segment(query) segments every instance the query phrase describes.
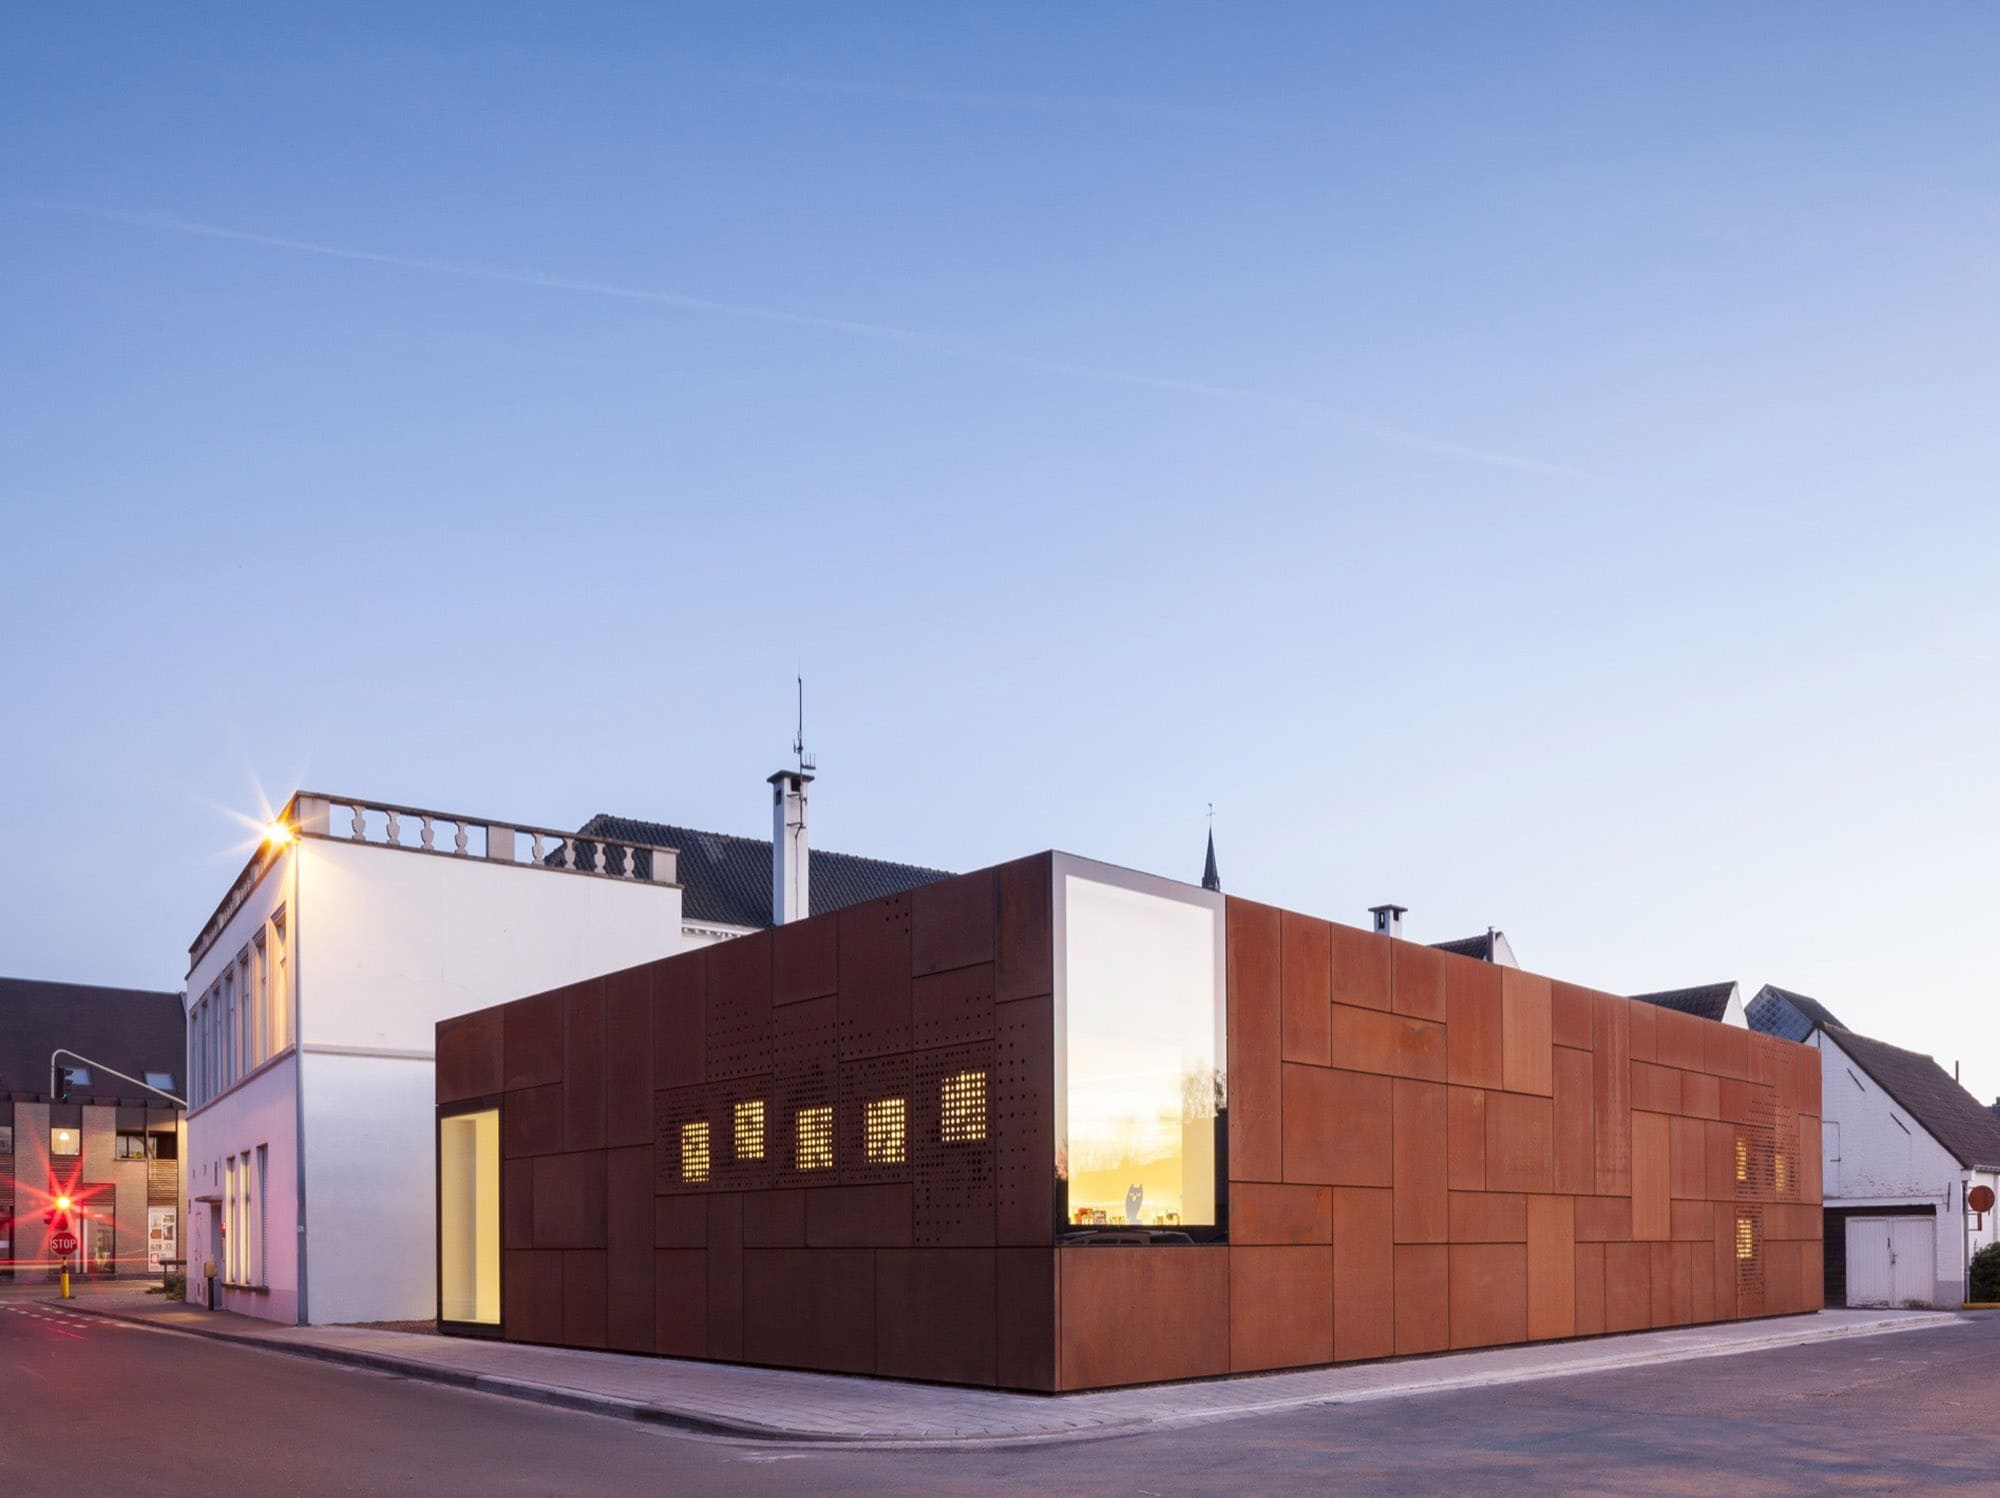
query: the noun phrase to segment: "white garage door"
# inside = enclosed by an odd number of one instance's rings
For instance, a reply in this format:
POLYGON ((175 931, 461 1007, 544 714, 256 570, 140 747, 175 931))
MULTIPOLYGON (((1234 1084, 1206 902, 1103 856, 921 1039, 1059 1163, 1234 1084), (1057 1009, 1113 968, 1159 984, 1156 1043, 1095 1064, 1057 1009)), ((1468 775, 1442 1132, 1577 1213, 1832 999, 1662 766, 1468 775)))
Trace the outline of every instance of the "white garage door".
POLYGON ((1899 1216, 1883 1218, 1850 1218, 1846 1225, 1846 1268, 1847 1304, 1851 1306, 1888 1306, 1931 1305, 1935 1294, 1935 1221, 1934 1217, 1899 1216))

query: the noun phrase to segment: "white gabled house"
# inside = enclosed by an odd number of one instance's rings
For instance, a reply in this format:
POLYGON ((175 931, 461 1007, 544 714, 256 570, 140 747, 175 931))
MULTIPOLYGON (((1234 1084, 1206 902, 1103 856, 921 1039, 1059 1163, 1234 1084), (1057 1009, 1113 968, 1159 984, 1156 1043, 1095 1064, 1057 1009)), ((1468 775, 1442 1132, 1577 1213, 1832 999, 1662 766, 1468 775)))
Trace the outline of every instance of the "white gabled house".
POLYGON ((2000 1192, 2000 1119, 1976 1101, 1934 1059, 1832 1026, 1816 1025, 1807 1041, 1822 1054, 1824 1239, 1828 1305, 1932 1305, 1954 1309, 1964 1300, 1969 1256, 2000 1238, 2000 1214, 1968 1212, 1968 1195, 1981 1184, 2000 1192))

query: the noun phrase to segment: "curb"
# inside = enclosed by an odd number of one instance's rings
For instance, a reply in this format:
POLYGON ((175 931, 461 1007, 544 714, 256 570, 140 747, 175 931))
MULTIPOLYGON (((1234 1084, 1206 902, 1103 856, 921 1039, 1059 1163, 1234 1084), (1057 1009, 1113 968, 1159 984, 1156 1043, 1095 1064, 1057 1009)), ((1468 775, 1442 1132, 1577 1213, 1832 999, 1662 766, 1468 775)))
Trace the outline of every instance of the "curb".
POLYGON ((698 1436, 772 1444, 847 1449, 884 1448, 990 1447, 1074 1442, 1301 1409, 1543 1381, 1586 1374, 1612 1372, 1914 1330, 1948 1324, 1950 1313, 1926 1312, 1860 1327, 1832 1328, 1810 1337, 1789 1331, 1728 1345, 1666 1350, 1666 1354, 1640 1360, 1613 1356, 1542 1369, 1471 1373, 1342 1392, 1296 1395, 1220 1408, 1121 1418, 1061 1429, 1018 1433, 916 1435, 866 1431, 807 1431, 686 1411, 670 1406, 494 1374, 482 1374, 379 1353, 283 1341, 202 1326, 173 1324, 71 1301, 42 1302, 49 1307, 139 1327, 374 1371, 563 1409, 663 1427, 698 1436))

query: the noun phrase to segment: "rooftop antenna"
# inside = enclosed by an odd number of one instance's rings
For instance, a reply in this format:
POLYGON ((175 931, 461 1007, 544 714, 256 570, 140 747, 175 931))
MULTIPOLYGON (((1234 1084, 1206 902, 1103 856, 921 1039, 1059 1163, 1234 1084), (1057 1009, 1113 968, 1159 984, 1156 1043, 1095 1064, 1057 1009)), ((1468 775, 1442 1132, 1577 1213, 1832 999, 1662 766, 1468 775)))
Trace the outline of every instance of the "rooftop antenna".
POLYGON ((798 761, 798 769, 801 774, 813 771, 816 767, 815 760, 805 749, 803 735, 803 682, 802 673, 796 677, 798 694, 797 729, 795 734, 794 751, 798 761))

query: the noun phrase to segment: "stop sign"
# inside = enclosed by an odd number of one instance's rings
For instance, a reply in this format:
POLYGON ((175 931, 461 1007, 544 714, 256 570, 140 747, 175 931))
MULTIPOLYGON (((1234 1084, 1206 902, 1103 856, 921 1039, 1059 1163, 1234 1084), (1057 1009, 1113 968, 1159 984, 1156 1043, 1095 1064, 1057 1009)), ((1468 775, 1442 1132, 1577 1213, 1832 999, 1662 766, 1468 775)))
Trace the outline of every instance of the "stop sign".
POLYGON ((58 1231, 51 1234, 48 1240, 49 1250, 58 1257, 64 1257, 76 1252, 79 1246, 79 1240, 75 1233, 67 1231, 58 1231))

